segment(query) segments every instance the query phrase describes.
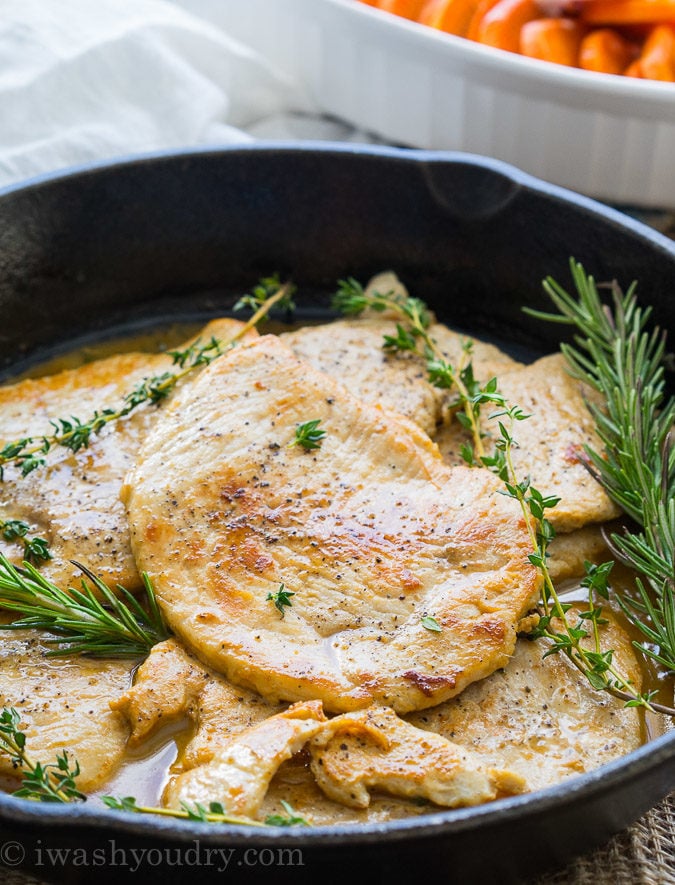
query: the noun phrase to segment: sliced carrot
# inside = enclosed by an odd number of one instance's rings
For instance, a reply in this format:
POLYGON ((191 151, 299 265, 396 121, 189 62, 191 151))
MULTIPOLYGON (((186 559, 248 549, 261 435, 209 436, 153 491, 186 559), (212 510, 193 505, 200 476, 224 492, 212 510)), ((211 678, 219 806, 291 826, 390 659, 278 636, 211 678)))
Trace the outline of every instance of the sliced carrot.
POLYGON ((635 59, 623 72, 624 76, 636 78, 643 78, 642 67, 639 59, 635 59))
POLYGON ((584 29, 582 25, 576 20, 563 18, 544 18, 526 22, 520 32, 520 53, 526 56, 569 66, 577 66, 579 50, 584 29))
POLYGON ((582 20, 590 24, 621 25, 626 24, 675 22, 675 0, 584 0, 580 7, 579 13, 582 20))
POLYGON ((458 36, 466 36, 479 0, 442 0, 427 5, 421 12, 419 21, 430 26, 458 36))
POLYGON ((643 78, 671 82, 675 82, 675 26, 665 25, 659 25, 654 29, 645 42, 639 61, 643 78))
POLYGON ((478 29, 477 38, 479 42, 498 48, 518 53, 520 46, 520 33, 524 24, 542 16, 541 8, 535 0, 500 0, 485 15, 478 29))
POLYGON ((380 9, 411 20, 416 20, 427 0, 378 0, 377 5, 380 9))
POLYGON ((476 41, 478 40, 478 33, 483 20, 485 16, 500 0, 478 0, 477 6, 470 23, 466 34, 467 38, 476 41))
POLYGON ((422 24, 433 26, 432 22, 437 15, 439 10, 446 4, 447 0, 426 0, 422 7, 416 21, 422 24))
POLYGON ((591 71, 614 74, 622 74, 627 67, 639 55, 639 48, 637 44, 625 38, 615 30, 610 28, 599 28, 592 31, 582 38, 579 54, 579 67, 591 71))

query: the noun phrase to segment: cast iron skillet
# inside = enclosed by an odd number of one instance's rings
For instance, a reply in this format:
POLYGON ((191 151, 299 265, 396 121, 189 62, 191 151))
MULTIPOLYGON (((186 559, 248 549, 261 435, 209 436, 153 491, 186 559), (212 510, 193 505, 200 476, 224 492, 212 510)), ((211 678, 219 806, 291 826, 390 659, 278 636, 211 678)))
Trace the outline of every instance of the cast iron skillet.
MULTIPOLYGON (((644 301, 654 305, 655 320, 667 328, 675 326, 675 245, 645 227, 594 202, 533 179, 504 164, 468 155, 402 151, 384 148, 304 144, 245 147, 146 157, 45 178, 0 193, 0 369, 8 375, 50 351, 126 328, 166 319, 209 316, 223 312, 260 277, 275 271, 299 284, 300 317, 325 316, 336 280, 351 274, 361 280, 390 267, 447 322, 531 356, 556 349, 560 327, 536 322, 521 313, 522 304, 549 307, 539 284, 548 273, 569 286, 568 259, 574 255, 600 280, 638 281, 644 301)), ((670 734, 609 765, 554 788, 476 808, 433 813, 418 819, 365 826, 257 830, 211 826, 109 812, 89 804, 55 808, 0 796, 0 861, 32 867, 41 877, 70 882, 116 882, 134 866, 145 881, 242 880, 301 881, 318 873, 322 880, 397 881, 405 875, 439 875, 442 882, 518 882, 550 866, 562 866, 626 826, 675 787, 675 735, 670 734), (234 849, 227 871, 213 854, 207 864, 207 847, 234 849), (47 847, 66 850, 57 863, 48 862, 47 847), (165 848, 182 846, 181 865, 165 848), (125 854, 130 848, 145 849, 146 856, 125 854), (280 848, 297 849, 295 854, 275 854, 280 848)))

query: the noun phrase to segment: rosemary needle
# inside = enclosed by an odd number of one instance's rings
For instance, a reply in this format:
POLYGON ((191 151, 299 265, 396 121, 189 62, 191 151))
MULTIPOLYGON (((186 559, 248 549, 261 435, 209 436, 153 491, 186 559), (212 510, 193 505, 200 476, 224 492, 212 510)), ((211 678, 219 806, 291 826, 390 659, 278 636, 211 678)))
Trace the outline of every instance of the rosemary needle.
POLYGON ((21 569, 14 566, 0 554, 0 608, 19 613, 22 617, 6 625, 0 625, 0 629, 11 630, 28 628, 47 632, 53 636, 45 641, 55 647, 47 653, 52 655, 79 654, 100 657, 136 657, 146 655, 155 644, 169 636, 169 632, 163 622, 150 580, 146 574, 142 575, 146 594, 147 610, 125 589, 118 586, 120 598, 116 597, 103 581, 82 566, 78 565, 103 599, 99 601, 85 579, 82 580, 82 589, 70 588, 66 592, 50 582, 27 562, 21 569))

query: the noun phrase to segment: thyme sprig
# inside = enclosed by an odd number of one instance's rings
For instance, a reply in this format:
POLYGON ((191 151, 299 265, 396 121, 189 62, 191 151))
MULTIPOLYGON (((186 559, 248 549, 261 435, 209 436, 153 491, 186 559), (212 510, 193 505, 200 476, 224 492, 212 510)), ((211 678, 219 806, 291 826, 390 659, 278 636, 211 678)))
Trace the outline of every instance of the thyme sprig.
POLYGON ((0 625, 0 630, 35 629, 52 635, 44 641, 54 647, 47 653, 51 655, 81 654, 98 657, 137 657, 146 655, 154 645, 170 636, 158 607, 153 587, 146 573, 142 575, 145 591, 145 607, 125 589, 118 586, 119 599, 103 581, 83 566, 78 565, 100 596, 99 600, 86 580, 82 578, 81 589, 71 588, 66 592, 49 581, 27 562, 21 569, 14 566, 0 554, 0 608, 19 613, 22 617, 7 624, 0 625))
MULTIPOLYGON (((26 734, 20 729, 21 721, 19 713, 13 707, 3 709, 0 715, 0 751, 9 756, 14 767, 20 770, 22 777, 22 787, 12 793, 14 797, 54 803, 68 803, 76 801, 86 801, 87 797, 77 787, 76 780, 80 773, 80 767, 76 759, 71 766, 66 750, 58 755, 55 763, 45 764, 33 761, 28 755, 26 749, 26 734)), ((264 822, 228 813, 220 802, 210 802, 208 808, 197 802, 192 805, 181 801, 181 809, 139 805, 134 797, 101 796, 101 801, 112 810, 155 815, 205 823, 218 823, 258 827, 276 826, 281 827, 298 826, 309 826, 308 820, 296 813, 290 804, 282 799, 281 803, 286 815, 269 815, 264 822)))
POLYGON ((77 789, 76 780, 80 773, 79 765, 76 760, 71 768, 66 751, 58 755, 55 763, 46 764, 35 762, 26 754, 26 735, 20 728, 20 716, 16 708, 3 708, 0 717, 0 751, 10 756, 13 766, 22 773, 22 787, 13 793, 14 796, 43 802, 62 803, 86 800, 86 796, 77 789))
POLYGON ((626 614, 648 641, 635 644, 644 654, 675 670, 675 450, 673 434, 675 423, 675 396, 667 396, 665 375, 666 334, 657 327, 650 330, 651 309, 638 306, 634 282, 624 294, 616 282, 608 286, 610 304, 603 303, 593 277, 586 274, 582 265, 571 260, 571 273, 577 296, 571 295, 550 277, 544 281, 544 287, 559 313, 528 312, 540 318, 572 325, 576 330, 573 344, 560 345, 572 373, 601 394, 602 404, 589 403, 603 447, 599 452, 586 445, 584 463, 614 502, 635 521, 638 527, 610 534, 610 542, 616 557, 643 576, 637 582, 638 597, 619 600, 626 614))
POLYGON ((282 285, 279 275, 276 274, 263 278, 253 287, 252 292, 241 296, 232 309, 237 312, 248 307, 256 313, 255 326, 269 317, 269 311, 265 309, 268 301, 275 296, 278 291, 285 287, 285 295, 277 305, 291 312, 295 310, 295 304, 292 298, 296 288, 290 284, 282 285))
POLYGON ((155 815, 212 824, 222 823, 226 824, 259 827, 278 826, 286 827, 299 825, 304 826, 309 826, 308 820, 296 814, 290 803, 282 800, 281 804, 286 812, 286 816, 278 815, 270 815, 263 822, 250 818, 229 814, 220 802, 210 802, 208 808, 196 801, 192 806, 182 801, 179 809, 139 805, 134 797, 127 797, 119 798, 111 796, 102 796, 102 800, 105 805, 112 810, 155 815))
POLYGON ((139 805, 134 797, 117 798, 112 796, 104 796, 100 799, 109 809, 135 813, 148 814, 206 823, 220 823, 264 827, 265 823, 249 818, 232 815, 226 812, 221 803, 211 802, 207 808, 198 802, 191 806, 186 803, 181 803, 181 809, 139 805))
POLYGON ((47 540, 39 536, 29 536, 30 526, 25 521, 17 519, 10 519, 6 520, 0 519, 0 536, 8 542, 17 541, 23 545, 24 559, 32 564, 37 565, 52 558, 47 540))
POLYGON ((183 350, 168 351, 179 371, 167 372, 144 379, 132 390, 125 395, 120 406, 97 410, 85 421, 73 416, 66 418, 57 418, 50 421, 54 433, 36 436, 28 436, 6 443, 0 450, 0 480, 4 479, 4 467, 13 462, 19 469, 20 475, 24 477, 45 465, 49 452, 56 447, 68 449, 74 453, 89 446, 92 437, 97 435, 109 424, 125 417, 141 405, 147 403, 156 405, 166 399, 180 381, 196 369, 205 366, 234 346, 242 337, 262 320, 277 303, 287 303, 290 295, 290 283, 278 287, 255 304, 255 313, 231 338, 224 342, 213 337, 204 343, 198 340, 183 350))
POLYGON ((589 587, 589 608, 578 615, 578 623, 573 623, 568 613, 572 605, 562 602, 552 579, 547 562, 549 545, 556 532, 545 513, 560 501, 554 496, 545 496, 531 485, 530 478, 518 479, 511 454, 517 443, 513 434, 513 426, 529 417, 519 406, 508 404, 500 393, 495 377, 483 386, 474 376, 470 345, 464 347, 462 367, 458 369, 449 365, 428 332, 431 315, 422 301, 393 292, 388 294, 368 293, 355 279, 340 281, 338 293, 334 296, 334 307, 347 314, 357 315, 368 308, 378 312, 395 311, 404 321, 396 325, 396 334, 385 336, 384 347, 398 351, 414 351, 425 356, 430 383, 443 390, 455 388, 459 410, 456 415, 461 424, 473 436, 473 446, 463 446, 462 457, 471 466, 487 468, 500 478, 504 486, 504 493, 517 501, 529 533, 532 550, 529 560, 542 576, 541 605, 543 613, 531 638, 546 638, 551 644, 545 655, 563 653, 596 690, 604 690, 621 699, 629 706, 639 706, 675 715, 675 711, 653 702, 653 693, 639 694, 613 663, 613 651, 601 649, 599 626, 603 623, 602 606, 595 604, 593 593, 607 593, 604 582, 610 567, 603 565, 599 571, 589 563, 584 585, 589 587), (480 425, 482 408, 489 403, 498 409, 488 417, 499 422, 493 453, 487 453, 480 425), (586 648, 589 634, 592 638, 592 648, 586 648))
POLYGON ((500 419, 494 458, 485 459, 486 465, 504 482, 504 494, 517 501, 525 522, 533 551, 528 557, 531 564, 537 568, 542 578, 540 597, 542 612, 537 625, 527 636, 532 639, 543 638, 551 643, 544 657, 561 652, 581 672, 595 690, 608 692, 624 702, 626 706, 637 706, 675 716, 675 710, 654 702, 655 692, 639 693, 613 662, 614 650, 602 648, 599 627, 607 621, 602 617, 603 607, 596 603, 595 594, 609 600, 608 575, 614 563, 610 562, 597 565, 586 562, 581 586, 588 588, 588 608, 578 613, 574 622, 570 616, 571 604, 562 601, 548 568, 548 548, 555 535, 555 530, 545 513, 556 506, 560 499, 554 496, 543 496, 531 483, 529 478, 518 480, 511 455, 516 444, 512 434, 513 422, 527 418, 518 407, 512 407, 491 417, 508 419, 509 425, 500 419), (587 641, 590 636, 591 641, 589 649, 587 641))
POLYGON ((388 293, 368 292, 354 277, 339 281, 338 289, 333 298, 333 308, 346 315, 359 315, 368 309, 380 313, 391 312, 401 321, 396 323, 396 334, 383 336, 383 348, 398 352, 413 352, 425 358, 429 382, 441 390, 456 390, 457 400, 451 407, 461 409, 455 414, 461 425, 471 434, 473 446, 463 445, 462 456, 469 464, 487 455, 479 422, 480 407, 487 402, 505 406, 504 398, 498 393, 496 379, 491 379, 483 388, 475 379, 471 362, 472 344, 470 340, 463 342, 461 360, 454 367, 448 360, 429 331, 432 323, 432 315, 422 300, 393 291, 388 293))

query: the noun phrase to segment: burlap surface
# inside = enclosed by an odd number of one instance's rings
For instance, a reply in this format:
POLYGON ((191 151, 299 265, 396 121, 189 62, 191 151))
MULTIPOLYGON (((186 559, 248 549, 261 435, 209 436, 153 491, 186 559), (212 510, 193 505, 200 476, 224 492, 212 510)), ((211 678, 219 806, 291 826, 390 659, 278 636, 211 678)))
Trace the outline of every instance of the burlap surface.
POLYGON ((539 879, 530 885, 675 885, 675 793, 660 805, 648 813, 633 826, 611 840, 608 844, 570 864, 566 869, 539 879))

